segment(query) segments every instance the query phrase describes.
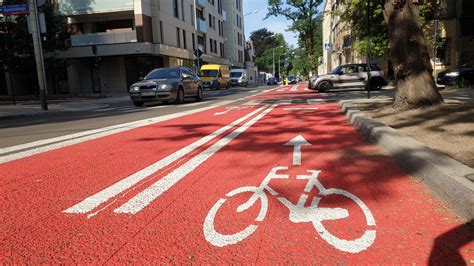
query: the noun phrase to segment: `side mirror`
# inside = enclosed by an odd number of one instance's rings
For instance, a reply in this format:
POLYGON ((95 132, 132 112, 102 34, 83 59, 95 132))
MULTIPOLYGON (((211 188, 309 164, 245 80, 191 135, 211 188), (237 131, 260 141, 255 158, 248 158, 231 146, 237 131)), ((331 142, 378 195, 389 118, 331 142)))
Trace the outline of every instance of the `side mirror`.
POLYGON ((139 81, 143 81, 144 79, 144 77, 139 77, 138 79, 139 81))

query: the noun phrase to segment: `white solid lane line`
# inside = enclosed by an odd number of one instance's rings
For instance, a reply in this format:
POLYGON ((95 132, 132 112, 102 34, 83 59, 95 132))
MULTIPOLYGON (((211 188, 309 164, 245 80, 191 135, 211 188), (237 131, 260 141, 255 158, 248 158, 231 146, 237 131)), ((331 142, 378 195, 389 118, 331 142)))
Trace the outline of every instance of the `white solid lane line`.
POLYGON ((110 199, 130 188, 144 179, 172 163, 188 154, 194 150, 241 123, 262 110, 266 107, 262 107, 254 111, 227 125, 215 131, 209 135, 200 139, 168 156, 141 170, 135 173, 105 189, 85 199, 79 203, 63 211, 66 213, 85 214, 93 210, 110 199))
POLYGON ((134 214, 138 213, 153 201, 181 180, 226 145, 270 112, 279 104, 275 104, 253 118, 237 129, 221 139, 210 147, 193 158, 146 189, 138 194, 120 207, 114 210, 115 213, 134 214))
POLYGON ((307 107, 309 108, 285 108, 282 110, 287 111, 302 110, 318 110, 318 108, 313 108, 307 107))
POLYGON ((214 108, 222 105, 226 105, 235 101, 224 101, 217 104, 197 109, 152 118, 116 125, 103 128, 76 133, 58 137, 47 139, 0 149, 0 155, 0 163, 4 163, 35 155, 41 153, 61 148, 106 136, 140 127, 141 127, 181 117, 214 108), (19 150, 20 152, 8 154, 19 150))

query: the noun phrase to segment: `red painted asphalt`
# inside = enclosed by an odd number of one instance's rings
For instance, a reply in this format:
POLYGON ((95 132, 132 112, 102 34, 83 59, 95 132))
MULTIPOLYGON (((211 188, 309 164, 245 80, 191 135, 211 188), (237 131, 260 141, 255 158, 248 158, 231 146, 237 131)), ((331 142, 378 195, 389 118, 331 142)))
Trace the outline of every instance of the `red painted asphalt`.
POLYGON ((409 263, 472 264, 474 260, 474 231, 459 219, 421 184, 404 173, 375 146, 367 143, 350 125, 334 103, 300 104, 306 100, 324 98, 317 93, 303 90, 303 85, 293 92, 288 85, 283 91, 274 90, 248 99, 273 103, 278 100, 293 100, 293 104, 280 104, 222 148, 136 214, 119 214, 114 211, 166 176, 208 149, 237 128, 232 129, 96 208, 97 214, 88 218, 86 214, 70 214, 63 211, 104 189, 260 107, 242 106, 238 109, 219 108, 120 133, 0 165, 0 263, 194 263, 313 263, 322 264, 409 263), (308 182, 295 176, 309 175, 308 170, 320 170, 317 180, 327 189, 339 189, 359 199, 362 203, 341 194, 321 195, 317 188, 312 186, 307 202, 299 211, 310 210, 310 202, 316 196, 322 198, 317 207, 327 210, 347 210, 348 217, 318 222, 304 221, 302 217, 290 220, 290 210, 277 199, 285 198, 296 205, 308 182), (263 205, 261 199, 248 209, 240 213, 235 210, 253 194, 249 192, 227 197, 227 193, 242 187, 258 187, 274 167, 289 167, 277 173, 287 175, 288 179, 272 179, 268 185, 277 195, 265 190, 268 208, 262 221, 254 221, 263 205), (233 235, 252 225, 257 226, 256 231, 241 240, 221 247, 225 237, 209 237, 206 221, 221 235, 233 235), (301 147, 301 165, 293 165, 293 147, 284 145, 298 135, 304 137, 310 144, 301 147), (375 240, 362 243, 363 248, 352 253, 344 250, 354 248, 353 241, 369 230, 375 232, 375 240), (209 214, 220 198, 226 200, 209 223, 209 214), (328 242, 328 233, 341 240, 342 245, 328 242), (375 225, 368 225, 366 212, 374 216, 375 225), (366 206, 368 211, 363 211, 361 204, 366 206), (213 115, 228 110, 224 115, 213 115), (315 223, 324 227, 317 230, 315 223))

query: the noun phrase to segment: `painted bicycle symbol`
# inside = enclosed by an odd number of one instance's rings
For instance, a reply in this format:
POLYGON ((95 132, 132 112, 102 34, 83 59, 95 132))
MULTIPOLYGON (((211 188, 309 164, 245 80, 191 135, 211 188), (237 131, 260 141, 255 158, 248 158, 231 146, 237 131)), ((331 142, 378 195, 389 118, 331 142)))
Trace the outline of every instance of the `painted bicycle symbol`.
MULTIPOLYGON (((370 247, 374 242, 376 235, 376 231, 372 229, 366 229, 363 235, 356 239, 347 240, 339 238, 328 231, 322 223, 323 221, 343 219, 349 217, 349 212, 343 208, 330 208, 318 207, 321 197, 314 197, 310 207, 303 207, 309 196, 303 193, 300 197, 297 204, 293 204, 287 199, 283 197, 276 198, 290 211, 289 220, 294 223, 299 223, 310 222, 314 227, 321 238, 337 249, 345 252, 354 253, 358 253, 370 247)), ((214 224, 215 217, 218 211, 227 200, 241 193, 253 193, 248 201, 237 207, 236 211, 240 213, 249 209, 259 200, 261 201, 261 208, 254 222, 261 222, 265 219, 268 207, 268 198, 266 192, 276 197, 278 193, 268 185, 272 179, 289 179, 288 175, 277 173, 280 171, 288 170, 288 167, 282 166, 273 168, 258 187, 254 186, 247 186, 238 188, 227 193, 225 198, 219 199, 210 210, 204 222, 204 234, 207 241, 214 246, 222 247, 235 244, 245 239, 257 230, 258 225, 252 224, 248 226, 243 230, 237 233, 228 235, 222 234, 216 231, 214 224)), ((340 195, 348 198, 357 204, 365 216, 367 227, 375 226, 375 221, 371 212, 365 203, 359 198, 353 194, 345 190, 332 188, 327 190, 318 180, 319 170, 308 170, 309 175, 297 175, 297 179, 308 180, 304 192, 309 193, 313 187, 318 188, 320 196, 340 195)))

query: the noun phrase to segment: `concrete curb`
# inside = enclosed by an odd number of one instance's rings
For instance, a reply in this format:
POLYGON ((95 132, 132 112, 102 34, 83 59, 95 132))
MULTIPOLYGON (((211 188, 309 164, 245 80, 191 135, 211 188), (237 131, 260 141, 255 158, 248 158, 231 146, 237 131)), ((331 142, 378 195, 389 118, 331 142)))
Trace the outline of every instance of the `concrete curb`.
POLYGON ((342 111, 355 128, 370 141, 384 149, 386 153, 394 159, 404 171, 413 176, 426 185, 440 198, 450 206, 461 216, 469 221, 474 219, 474 169, 471 168, 437 151, 431 149, 425 146, 421 143, 389 127, 384 124, 366 116, 360 111, 352 107, 352 101, 340 101, 339 104, 342 111))

